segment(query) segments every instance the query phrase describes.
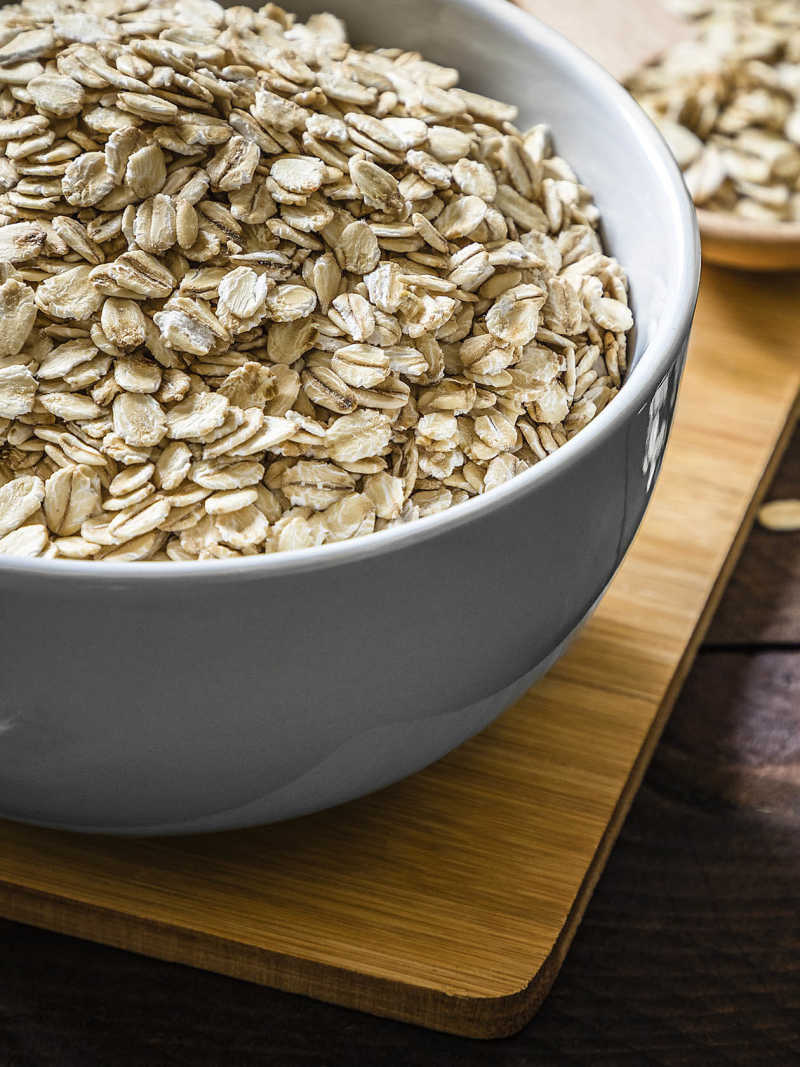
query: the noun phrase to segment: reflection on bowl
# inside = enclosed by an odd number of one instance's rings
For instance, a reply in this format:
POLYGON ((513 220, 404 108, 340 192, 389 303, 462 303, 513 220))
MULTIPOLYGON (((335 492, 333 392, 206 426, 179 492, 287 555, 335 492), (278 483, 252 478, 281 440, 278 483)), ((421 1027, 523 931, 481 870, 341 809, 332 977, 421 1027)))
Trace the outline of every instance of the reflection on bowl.
MULTIPOLYGON (((661 463, 685 356, 699 276, 697 225, 679 172, 660 137, 628 94, 588 58, 556 34, 500 0, 332 0, 327 6, 347 21, 352 39, 413 49, 461 71, 463 86, 520 105, 520 125, 549 122, 558 148, 597 197, 607 246, 628 271, 637 326, 631 341, 632 367, 620 395, 588 426, 547 460, 484 496, 439 514, 351 542, 244 560, 141 564, 6 559, 0 563, 4 639, 0 719, 0 814, 67 828, 129 833, 202 831, 265 822, 314 811, 381 787, 426 765, 489 723, 558 656, 607 586, 639 526, 661 463)), ((315 5, 299 3, 301 17, 315 5)))

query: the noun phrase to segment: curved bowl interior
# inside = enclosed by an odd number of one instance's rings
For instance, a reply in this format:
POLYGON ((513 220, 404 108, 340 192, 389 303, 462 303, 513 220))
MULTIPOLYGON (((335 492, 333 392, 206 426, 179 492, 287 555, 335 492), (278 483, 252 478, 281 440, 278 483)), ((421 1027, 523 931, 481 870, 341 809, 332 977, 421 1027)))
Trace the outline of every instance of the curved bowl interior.
POLYGON ((594 195, 602 216, 603 241, 628 272, 636 322, 629 346, 629 372, 620 395, 578 435, 547 460, 488 494, 416 522, 353 541, 262 557, 194 563, 118 563, 0 559, 0 574, 23 570, 27 578, 36 574, 56 581, 84 579, 138 584, 142 581, 202 581, 207 579, 313 569, 366 557, 461 524, 498 507, 575 462, 648 399, 669 368, 690 327, 699 281, 699 242, 695 214, 670 151, 648 118, 626 91, 593 60, 557 33, 504 0, 357 0, 293 0, 288 6, 302 18, 326 9, 345 19, 350 41, 420 51, 426 58, 459 69, 461 86, 518 105, 520 128, 543 121, 553 127, 555 146, 594 195))

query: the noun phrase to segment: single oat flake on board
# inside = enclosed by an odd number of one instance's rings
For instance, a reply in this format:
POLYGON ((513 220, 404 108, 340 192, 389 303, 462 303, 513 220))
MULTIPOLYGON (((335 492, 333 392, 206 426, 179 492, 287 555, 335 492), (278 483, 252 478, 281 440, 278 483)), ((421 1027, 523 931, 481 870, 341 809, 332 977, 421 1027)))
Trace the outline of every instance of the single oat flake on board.
POLYGON ((759 523, 765 528, 772 531, 791 532, 800 530, 800 500, 794 499, 772 500, 761 507, 758 514, 759 523))
POLYGON ((79 560, 188 561, 259 555, 347 540, 442 511, 501 485, 560 449, 613 399, 625 378, 630 315, 625 271, 600 243, 598 208, 567 162, 554 153, 548 127, 515 128, 516 107, 461 89, 456 71, 397 48, 352 48, 339 18, 321 13, 302 23, 278 6, 224 8, 211 0, 30 1, 0 8, 0 553, 79 560))

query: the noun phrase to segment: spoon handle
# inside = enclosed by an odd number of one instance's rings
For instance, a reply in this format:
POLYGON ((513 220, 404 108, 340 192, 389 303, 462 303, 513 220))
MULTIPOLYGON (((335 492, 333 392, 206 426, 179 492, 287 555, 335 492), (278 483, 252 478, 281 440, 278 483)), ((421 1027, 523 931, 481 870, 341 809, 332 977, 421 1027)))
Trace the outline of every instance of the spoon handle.
POLYGON ((673 43, 691 36, 691 25, 670 14, 659 0, 542 0, 514 0, 518 5, 561 33, 596 59, 619 80, 623 81, 673 43))

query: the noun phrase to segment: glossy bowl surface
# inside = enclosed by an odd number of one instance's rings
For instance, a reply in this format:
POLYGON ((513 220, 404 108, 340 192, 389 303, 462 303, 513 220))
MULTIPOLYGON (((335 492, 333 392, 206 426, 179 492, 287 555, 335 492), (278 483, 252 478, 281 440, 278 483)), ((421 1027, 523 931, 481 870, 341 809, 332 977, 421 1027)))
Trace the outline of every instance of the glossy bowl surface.
POLYGON ((405 527, 336 545, 240 561, 135 564, 3 559, 0 563, 0 617, 4 634, 0 683, 0 815, 52 826, 118 833, 154 833, 217 830, 296 816, 362 795, 422 768, 489 723, 558 656, 606 588, 638 528, 660 467, 684 361, 699 279, 699 250, 695 216, 676 166, 659 135, 633 100, 600 67, 558 35, 502 0, 331 0, 323 4, 293 3, 302 16, 322 6, 346 18, 352 40, 407 47, 460 70, 464 87, 518 103, 521 125, 544 120, 554 128, 557 147, 597 196, 607 245, 629 272, 636 323, 631 371, 619 396, 584 430, 548 460, 487 495, 405 527))

